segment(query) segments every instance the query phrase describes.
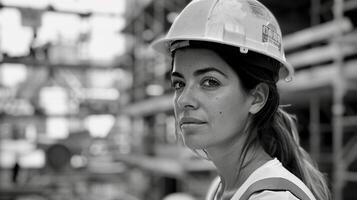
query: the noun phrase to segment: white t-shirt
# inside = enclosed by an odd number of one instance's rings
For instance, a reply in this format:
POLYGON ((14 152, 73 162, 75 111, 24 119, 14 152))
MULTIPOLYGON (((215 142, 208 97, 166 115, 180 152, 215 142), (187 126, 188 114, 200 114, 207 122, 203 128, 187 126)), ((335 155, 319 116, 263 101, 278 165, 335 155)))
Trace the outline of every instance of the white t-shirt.
MULTIPOLYGON (((267 178, 281 177, 287 179, 292 182, 304 191, 311 200, 316 200, 312 193, 302 181, 284 167, 278 159, 274 158, 274 159, 267 162, 253 172, 236 192, 230 200, 239 200, 239 199, 247 189, 250 185, 257 181, 267 178)), ((275 199, 284 200, 300 200, 291 193, 292 192, 286 191, 272 191, 266 190, 259 193, 256 193, 250 196, 249 200, 277 200, 275 199)), ((206 200, 218 200, 216 196, 218 190, 220 186, 220 180, 218 176, 212 183, 207 195, 206 200)))

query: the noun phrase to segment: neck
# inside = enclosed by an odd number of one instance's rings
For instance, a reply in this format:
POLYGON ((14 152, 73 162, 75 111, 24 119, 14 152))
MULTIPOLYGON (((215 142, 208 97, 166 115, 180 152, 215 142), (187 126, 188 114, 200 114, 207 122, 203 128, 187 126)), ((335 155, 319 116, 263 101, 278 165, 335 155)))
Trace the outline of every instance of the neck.
POLYGON ((247 149, 246 157, 242 161, 242 156, 243 146, 246 139, 247 134, 243 134, 238 138, 230 140, 226 143, 218 146, 212 147, 207 148, 207 152, 210 158, 216 166, 217 170, 222 182, 222 190, 220 191, 221 195, 231 197, 234 193, 254 171, 268 161, 272 159, 263 149, 258 143, 255 147, 247 149))

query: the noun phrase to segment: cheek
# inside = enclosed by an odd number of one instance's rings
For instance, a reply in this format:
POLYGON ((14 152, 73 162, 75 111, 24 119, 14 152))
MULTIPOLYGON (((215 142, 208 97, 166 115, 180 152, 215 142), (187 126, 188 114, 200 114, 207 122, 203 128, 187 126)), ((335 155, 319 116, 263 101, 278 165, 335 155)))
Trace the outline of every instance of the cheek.
POLYGON ((248 102, 245 101, 241 96, 237 95, 228 95, 230 96, 215 98, 215 102, 211 102, 217 104, 216 109, 212 113, 217 128, 222 129, 239 129, 239 128, 244 122, 247 118, 249 113, 249 107, 248 102))

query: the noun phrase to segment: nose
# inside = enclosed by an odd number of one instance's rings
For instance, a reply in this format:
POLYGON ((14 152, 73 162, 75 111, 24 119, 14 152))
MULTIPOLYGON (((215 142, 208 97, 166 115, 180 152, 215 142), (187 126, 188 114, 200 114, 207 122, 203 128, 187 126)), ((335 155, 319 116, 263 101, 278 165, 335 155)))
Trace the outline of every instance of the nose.
POLYGON ((194 91, 194 86, 186 86, 180 93, 176 93, 175 96, 175 105, 178 109, 183 110, 192 110, 197 109, 198 105, 197 98, 197 94, 195 90, 194 91))

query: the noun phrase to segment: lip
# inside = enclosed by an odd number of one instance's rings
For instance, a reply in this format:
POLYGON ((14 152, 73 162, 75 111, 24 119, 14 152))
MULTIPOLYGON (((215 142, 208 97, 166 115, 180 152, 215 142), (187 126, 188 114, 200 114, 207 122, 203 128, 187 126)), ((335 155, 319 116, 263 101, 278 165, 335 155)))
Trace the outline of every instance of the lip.
POLYGON ((201 125, 206 123, 206 122, 196 118, 190 117, 184 117, 180 119, 179 124, 180 126, 187 125, 201 125))

